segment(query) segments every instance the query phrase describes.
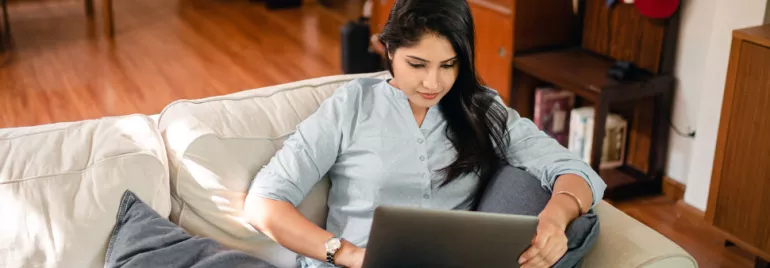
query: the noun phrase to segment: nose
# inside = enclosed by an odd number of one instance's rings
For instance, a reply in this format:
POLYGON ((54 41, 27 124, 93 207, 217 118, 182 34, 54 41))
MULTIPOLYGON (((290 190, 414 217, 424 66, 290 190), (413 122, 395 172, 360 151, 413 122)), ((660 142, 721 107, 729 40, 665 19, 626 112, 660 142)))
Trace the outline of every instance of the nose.
POLYGON ((435 92, 439 90, 439 83, 438 72, 436 71, 430 71, 423 80, 423 87, 431 91, 431 92, 435 92))

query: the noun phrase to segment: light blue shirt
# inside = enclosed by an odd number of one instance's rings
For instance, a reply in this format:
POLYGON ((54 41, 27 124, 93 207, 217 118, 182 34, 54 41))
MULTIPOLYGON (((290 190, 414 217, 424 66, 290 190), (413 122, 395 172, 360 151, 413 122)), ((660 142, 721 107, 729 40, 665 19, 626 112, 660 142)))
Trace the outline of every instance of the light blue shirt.
MULTIPOLYGON (((311 115, 297 126, 296 132, 285 141, 284 146, 255 177, 248 194, 279 200, 288 201, 296 207, 326 173, 332 180, 328 200, 329 209, 326 230, 362 247, 366 246, 375 208, 380 205, 405 206, 445 210, 469 210, 478 177, 474 174, 466 175, 441 188, 439 186, 443 178, 437 171, 451 163, 456 156, 456 151, 445 135, 447 124, 437 106, 430 108, 421 126, 417 125, 405 94, 382 79, 365 78, 351 81, 339 88, 311 115)), ((510 133, 510 147, 506 158, 511 164, 533 174, 545 189, 551 190, 556 178, 563 174, 571 173, 584 177, 590 186, 594 197, 593 207, 602 198, 606 185, 596 172, 576 155, 542 132, 529 120, 521 117, 512 109, 508 108, 509 116, 507 127, 510 133)), ((331 267, 324 262, 301 256, 298 261, 302 267, 331 267)))

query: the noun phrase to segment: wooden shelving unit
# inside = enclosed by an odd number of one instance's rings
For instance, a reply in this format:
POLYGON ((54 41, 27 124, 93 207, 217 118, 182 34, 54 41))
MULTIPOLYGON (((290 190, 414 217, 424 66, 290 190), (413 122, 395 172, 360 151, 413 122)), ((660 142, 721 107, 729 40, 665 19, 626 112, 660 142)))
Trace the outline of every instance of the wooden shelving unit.
POLYGON ((620 4, 608 9, 603 0, 586 0, 577 16, 583 24, 578 28, 580 40, 573 43, 561 44, 524 51, 514 55, 513 66, 512 106, 525 117, 532 117, 535 87, 546 85, 552 86, 575 93, 578 106, 593 106, 595 110, 594 127, 591 152, 591 165, 609 185, 604 197, 615 200, 660 193, 667 149, 670 111, 675 79, 671 74, 673 64, 671 51, 675 45, 678 16, 662 21, 649 20, 637 13, 633 6, 620 4), (629 121, 629 134, 624 165, 618 168, 603 170, 599 168, 607 115, 612 112, 620 114, 629 121), (617 60, 631 61, 644 70, 632 79, 620 81, 610 78, 608 72, 617 60))

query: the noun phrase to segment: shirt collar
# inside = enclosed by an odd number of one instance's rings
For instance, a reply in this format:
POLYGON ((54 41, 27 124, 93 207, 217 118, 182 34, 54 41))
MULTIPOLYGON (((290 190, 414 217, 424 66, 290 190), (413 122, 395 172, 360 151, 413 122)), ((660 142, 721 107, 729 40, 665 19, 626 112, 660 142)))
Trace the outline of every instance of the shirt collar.
MULTIPOLYGON (((383 87, 389 92, 389 95, 394 97, 398 100, 402 100, 406 102, 408 108, 408 98, 406 94, 401 90, 397 88, 396 88, 389 83, 390 78, 386 79, 385 79, 379 84, 383 87)), ((440 111, 439 105, 431 106, 428 110, 428 114, 441 112, 440 111)))

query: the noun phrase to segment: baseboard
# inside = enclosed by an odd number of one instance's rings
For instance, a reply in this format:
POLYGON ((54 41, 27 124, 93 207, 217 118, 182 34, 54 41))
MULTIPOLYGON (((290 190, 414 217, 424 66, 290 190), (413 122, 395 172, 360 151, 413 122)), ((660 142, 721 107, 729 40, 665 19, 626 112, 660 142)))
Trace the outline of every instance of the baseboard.
POLYGON ((686 187, 685 185, 665 175, 663 179, 662 190, 663 194, 673 200, 678 201, 683 199, 686 187))
POLYGON ((681 215, 695 221, 702 221, 705 219, 704 212, 688 204, 683 200, 686 187, 687 186, 669 177, 664 176, 662 186, 662 191, 665 196, 675 201, 676 201, 676 206, 678 211, 680 211, 681 215))
POLYGON ((705 213, 699 209, 692 206, 688 204, 682 200, 678 200, 676 203, 677 210, 681 213, 681 215, 695 221, 703 221, 705 218, 705 213))

